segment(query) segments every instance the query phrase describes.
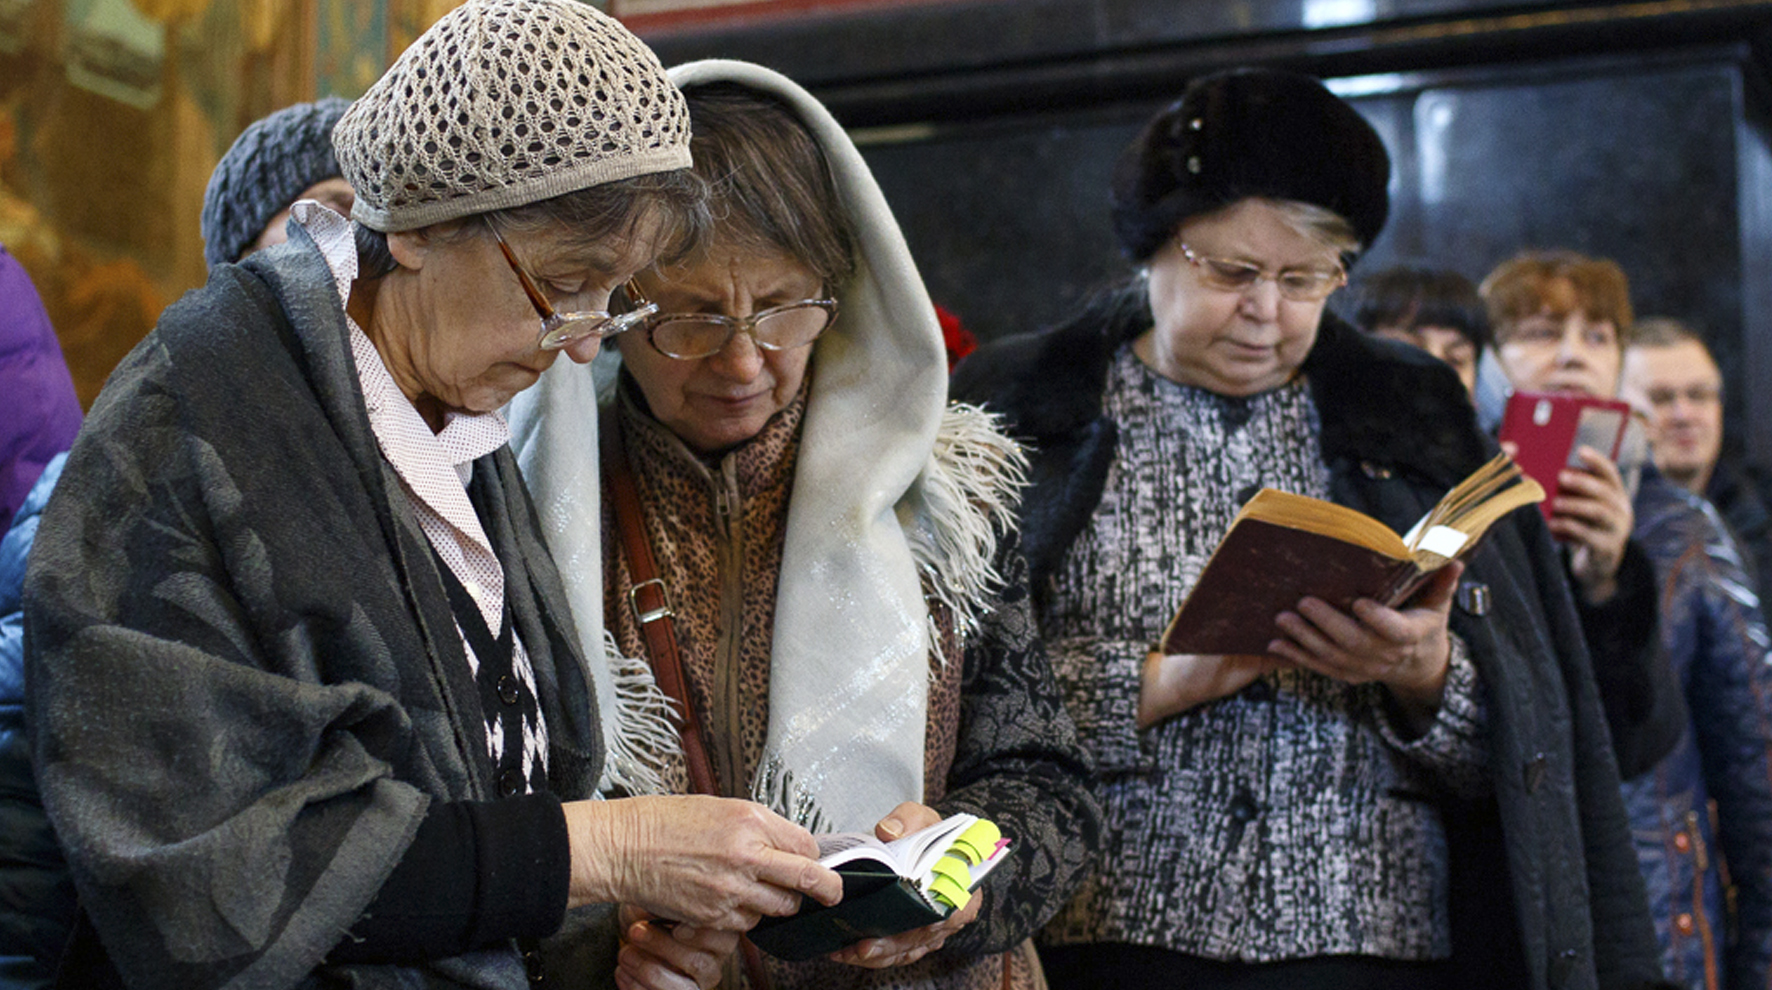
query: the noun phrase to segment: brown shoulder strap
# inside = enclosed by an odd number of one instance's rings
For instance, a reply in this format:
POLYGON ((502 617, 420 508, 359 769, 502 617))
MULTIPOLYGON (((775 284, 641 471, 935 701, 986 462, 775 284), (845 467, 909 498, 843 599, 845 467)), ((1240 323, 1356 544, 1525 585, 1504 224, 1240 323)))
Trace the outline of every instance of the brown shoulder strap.
MULTIPOLYGON (((662 691, 677 704, 682 717, 680 737, 692 790, 700 794, 719 795, 701 732, 698 715, 690 698, 671 621, 672 611, 666 586, 659 575, 644 528, 644 522, 637 488, 622 440, 620 424, 611 416, 602 432, 602 462, 610 481, 616 528, 619 532, 632 581, 626 596, 639 621, 654 675, 662 691)), ((744 969, 752 990, 769 990, 770 983, 760 952, 747 938, 741 942, 744 969)))
POLYGON ((610 480, 616 529, 619 533, 632 581, 626 596, 640 624, 655 678, 662 691, 675 702, 681 715, 680 736, 692 791, 702 794, 719 795, 701 730, 699 718, 690 698, 671 619, 673 615, 666 586, 659 575, 644 528, 644 520, 637 489, 621 436, 621 426, 611 418, 602 434, 603 466, 610 480))

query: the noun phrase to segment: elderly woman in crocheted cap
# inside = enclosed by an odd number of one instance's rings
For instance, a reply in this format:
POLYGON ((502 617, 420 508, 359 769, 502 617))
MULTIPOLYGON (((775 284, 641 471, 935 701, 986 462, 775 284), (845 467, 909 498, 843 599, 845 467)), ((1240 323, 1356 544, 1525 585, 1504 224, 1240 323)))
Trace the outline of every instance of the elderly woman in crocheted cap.
MULTIPOLYGON (((339 122, 334 148, 357 195, 353 223, 315 203, 296 204, 288 243, 215 268, 208 286, 175 305, 107 383, 42 521, 27 582, 29 710, 44 801, 69 858, 84 915, 62 973, 67 985, 151 987, 306 986, 525 988, 548 957, 535 943, 562 928, 572 906, 623 902, 684 921, 675 935, 695 963, 732 950, 730 930, 798 908, 803 894, 834 902, 842 889, 806 830, 754 803, 706 797, 590 801, 606 755, 595 691, 564 594, 496 411, 564 354, 582 363, 636 314, 609 314, 610 292, 705 223, 705 185, 689 171, 688 124, 681 97, 648 50, 610 18, 571 0, 471 0, 431 28, 339 122)), ((610 938, 600 963, 552 976, 621 986, 610 938)))
POLYGON ((1002 412, 1039 450, 1022 516, 1040 623, 1073 714, 1098 764, 1107 829, 1099 873, 1044 932, 1042 948, 1054 985, 1287 987, 1622 986, 1655 978, 1654 952, 1586 650, 1540 516, 1521 510, 1491 529, 1486 543, 1400 608, 1361 599, 1345 610, 1308 596, 1261 626, 1266 652, 1249 656, 1166 655, 1152 648, 1244 502, 1267 486, 1347 504, 1403 532, 1493 453, 1455 376, 1419 350, 1360 335, 1325 310, 1355 256, 1378 235, 1387 214, 1388 157, 1378 136, 1356 111, 1310 77, 1259 69, 1204 76, 1150 122, 1123 155, 1114 179, 1115 230, 1140 275, 1060 328, 983 347, 957 371, 955 395, 1002 412))
POLYGON ((1026 610, 1022 563, 1007 523, 1021 467, 1020 453, 978 410, 948 405, 942 331, 892 216, 858 152, 823 107, 786 78, 748 63, 712 61, 673 69, 690 109, 696 170, 713 184, 715 226, 684 262, 655 264, 636 277, 637 289, 660 310, 618 341, 620 368, 601 398, 602 488, 584 426, 596 415, 595 381, 580 368, 556 368, 512 415, 520 461, 536 493, 589 650, 604 648, 626 712, 605 712, 606 724, 633 726, 615 744, 613 793, 715 793, 757 799, 819 831, 861 831, 892 839, 962 810, 992 819, 1013 842, 1011 855, 961 911, 930 927, 856 943, 829 957, 795 964, 751 954, 733 965, 733 987, 1027 987, 1037 978, 1026 940, 1075 887, 1098 826, 1081 756, 1026 610), (650 622, 655 579, 674 614, 650 622), (659 686, 680 699, 686 716, 674 725, 659 686), (601 579, 586 565, 601 556, 601 579))

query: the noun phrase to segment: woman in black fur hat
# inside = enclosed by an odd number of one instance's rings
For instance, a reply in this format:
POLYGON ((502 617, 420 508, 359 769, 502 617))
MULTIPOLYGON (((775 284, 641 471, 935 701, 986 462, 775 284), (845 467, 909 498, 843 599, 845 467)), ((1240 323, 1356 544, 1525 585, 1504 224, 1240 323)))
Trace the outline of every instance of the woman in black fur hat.
POLYGON ((1656 979, 1654 942, 1615 784, 1617 776, 1581 630, 1539 514, 1520 511, 1496 526, 1485 544, 1400 610, 1363 600, 1345 612, 1308 597, 1274 619, 1267 653, 1257 656, 1167 656, 1150 648, 1243 503, 1264 486, 1348 504, 1402 531, 1493 453, 1454 374, 1428 355, 1358 334, 1325 310, 1355 257, 1380 233, 1387 212, 1388 155, 1372 127, 1313 78, 1243 69, 1200 79, 1151 122, 1124 154, 1113 181, 1115 230, 1140 275, 1060 327, 983 349, 959 369, 955 394, 1002 412, 1037 452, 1023 523, 1043 631, 1078 725, 1098 762, 1107 829, 1099 874, 1044 932, 1053 986, 1180 987, 1630 987, 1656 979))

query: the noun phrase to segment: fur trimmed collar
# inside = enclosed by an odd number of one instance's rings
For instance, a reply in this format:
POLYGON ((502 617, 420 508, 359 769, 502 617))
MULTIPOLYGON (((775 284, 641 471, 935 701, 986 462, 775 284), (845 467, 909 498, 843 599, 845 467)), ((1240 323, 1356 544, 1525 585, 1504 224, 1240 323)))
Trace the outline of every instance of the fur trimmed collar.
MULTIPOLYGON (((1430 355, 1404 345, 1363 335, 1332 313, 1325 313, 1315 346, 1303 366, 1322 420, 1325 459, 1367 461, 1415 474, 1441 487, 1450 487, 1480 466, 1490 456, 1468 395, 1452 371, 1430 355)), ((1073 320, 1050 330, 991 343, 967 359, 954 376, 953 398, 983 404, 1006 418, 1011 434, 1031 441, 1043 453, 1076 443, 1101 416, 1101 395, 1110 361, 1118 346, 1148 329, 1151 321, 1140 284, 1097 299, 1073 320)))

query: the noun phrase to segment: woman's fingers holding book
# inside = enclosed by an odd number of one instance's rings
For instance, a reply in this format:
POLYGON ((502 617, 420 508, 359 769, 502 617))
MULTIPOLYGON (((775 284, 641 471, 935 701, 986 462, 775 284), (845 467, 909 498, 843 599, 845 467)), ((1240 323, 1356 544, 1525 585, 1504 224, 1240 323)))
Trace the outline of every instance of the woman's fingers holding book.
POLYGON ((1356 602, 1351 612, 1343 612, 1313 597, 1302 600, 1297 611, 1284 613, 1275 620, 1284 636, 1270 643, 1270 653, 1334 679, 1356 684, 1376 681, 1385 684, 1404 703, 1432 710, 1437 709, 1450 659, 1449 609, 1463 565, 1455 561, 1436 572, 1411 605, 1396 610, 1365 599, 1356 602))
POLYGON ((719 984, 723 963, 737 947, 739 936, 736 932, 660 922, 647 912, 625 904, 620 912, 623 928, 616 980, 622 990, 706 990, 719 984))
POLYGON ((875 834, 882 842, 890 842, 939 823, 944 817, 934 809, 920 803, 907 801, 901 803, 876 824, 875 834))
POLYGON ((817 844, 807 831, 753 802, 702 796, 667 796, 572 802, 565 805, 572 860, 571 904, 627 901, 656 915, 703 927, 734 931, 748 930, 763 915, 788 915, 799 909, 802 892, 828 905, 841 900, 841 877, 816 862, 817 844))
POLYGON ((960 909, 941 922, 888 937, 862 940, 826 957, 839 963, 873 969, 881 969, 908 965, 943 947, 947 939, 977 918, 987 892, 981 889, 960 909))

